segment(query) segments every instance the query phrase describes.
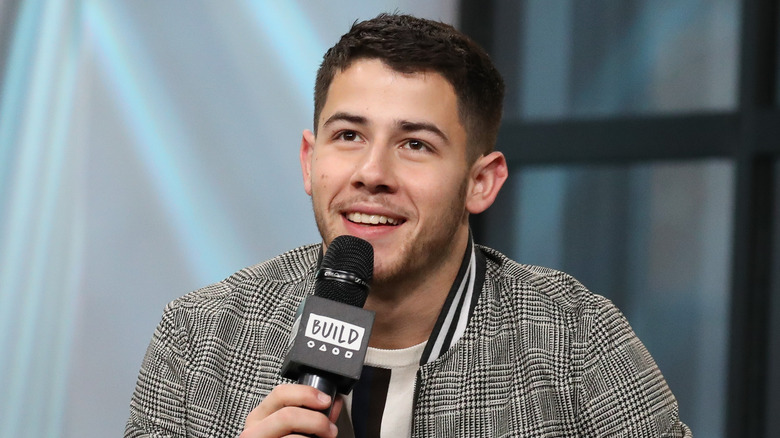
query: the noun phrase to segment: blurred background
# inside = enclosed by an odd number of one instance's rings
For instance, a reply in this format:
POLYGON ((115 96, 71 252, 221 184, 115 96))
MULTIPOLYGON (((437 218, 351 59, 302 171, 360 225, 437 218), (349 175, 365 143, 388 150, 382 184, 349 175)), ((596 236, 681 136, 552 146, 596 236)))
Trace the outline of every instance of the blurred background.
POLYGON ((166 302, 296 246, 319 241, 308 200, 302 188, 298 160, 301 131, 311 127, 314 74, 324 53, 355 20, 394 10, 453 23, 488 48, 508 83, 505 119, 497 147, 509 157, 511 176, 495 207, 472 222, 477 238, 520 261, 562 269, 617 303, 657 361, 680 402, 681 416, 699 437, 780 436, 780 366, 779 201, 780 114, 778 110, 778 6, 775 0, 562 0, 314 1, 199 1, 3 0, 0 4, 0 437, 94 437, 121 436, 141 359, 166 302))

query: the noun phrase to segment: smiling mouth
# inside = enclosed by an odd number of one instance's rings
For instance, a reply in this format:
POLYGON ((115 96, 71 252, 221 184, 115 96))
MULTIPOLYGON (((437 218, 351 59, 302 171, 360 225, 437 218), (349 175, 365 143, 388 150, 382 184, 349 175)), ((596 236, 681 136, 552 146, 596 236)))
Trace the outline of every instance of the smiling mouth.
POLYGON ((393 226, 398 225, 402 222, 401 220, 381 215, 371 215, 357 212, 347 213, 346 218, 351 222, 360 224, 373 225, 391 225, 393 226))

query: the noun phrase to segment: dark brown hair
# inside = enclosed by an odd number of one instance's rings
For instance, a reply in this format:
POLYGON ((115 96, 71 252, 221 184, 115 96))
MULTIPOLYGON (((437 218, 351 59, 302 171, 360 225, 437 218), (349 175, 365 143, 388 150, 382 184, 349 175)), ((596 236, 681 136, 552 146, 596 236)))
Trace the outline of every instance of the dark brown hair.
POLYGON ((402 73, 432 71, 440 74, 451 83, 457 97, 459 118, 467 133, 469 146, 468 158, 471 162, 481 154, 489 153, 494 147, 502 113, 504 90, 503 79, 484 50, 469 38, 450 25, 407 15, 389 14, 380 14, 376 18, 353 24, 349 32, 343 35, 337 44, 326 52, 316 77, 314 100, 314 129, 316 133, 320 115, 326 101, 330 84, 337 73, 346 69, 355 61, 361 59, 379 59, 392 69, 402 73))

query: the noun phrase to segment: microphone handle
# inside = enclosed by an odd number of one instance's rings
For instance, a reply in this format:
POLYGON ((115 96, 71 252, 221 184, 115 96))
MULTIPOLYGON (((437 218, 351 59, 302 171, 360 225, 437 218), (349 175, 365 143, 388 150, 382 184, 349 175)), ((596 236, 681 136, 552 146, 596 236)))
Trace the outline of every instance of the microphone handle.
POLYGON ((331 398, 331 403, 329 407, 324 410, 319 411, 329 417, 334 403, 337 392, 337 387, 335 383, 316 374, 310 373, 302 373, 298 379, 298 383, 301 384, 313 387, 330 396, 331 398))

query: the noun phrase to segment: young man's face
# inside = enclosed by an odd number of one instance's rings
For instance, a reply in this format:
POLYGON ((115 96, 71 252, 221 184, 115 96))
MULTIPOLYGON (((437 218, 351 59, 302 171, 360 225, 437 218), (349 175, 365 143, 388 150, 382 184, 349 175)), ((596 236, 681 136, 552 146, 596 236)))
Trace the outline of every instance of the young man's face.
POLYGON ((445 261, 462 258, 468 234, 467 193, 470 188, 470 167, 466 157, 466 133, 459 120, 456 95, 450 83, 437 73, 402 74, 391 69, 378 60, 359 60, 334 77, 318 122, 318 135, 305 130, 301 150, 301 161, 306 192, 311 195, 317 225, 326 245, 339 235, 349 234, 369 241, 375 249, 374 281, 379 282, 408 277, 435 268, 445 261))

